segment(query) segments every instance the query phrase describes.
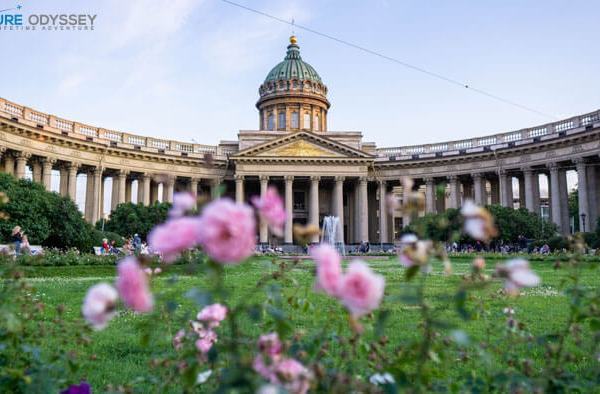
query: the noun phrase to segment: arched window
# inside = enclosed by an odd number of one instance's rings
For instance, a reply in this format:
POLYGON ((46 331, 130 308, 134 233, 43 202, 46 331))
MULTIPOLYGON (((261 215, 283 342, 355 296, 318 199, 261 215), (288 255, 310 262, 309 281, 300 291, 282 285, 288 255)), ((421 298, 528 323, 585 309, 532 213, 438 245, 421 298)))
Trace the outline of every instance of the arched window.
POLYGON ((267 129, 273 131, 275 127, 274 121, 275 121, 273 113, 269 113, 267 120, 267 129))
POLYGON ((317 113, 314 118, 314 125, 313 129, 316 131, 319 131, 320 124, 319 120, 319 116, 317 113))
POLYGON ((303 118, 303 128, 309 130, 310 128, 310 114, 307 112, 305 112, 303 118))
POLYGON ((299 128, 299 114, 297 111, 293 111, 291 115, 291 128, 295 129, 299 128))
POLYGON ((286 127, 286 116, 285 112, 279 112, 278 115, 278 129, 285 129, 286 127))

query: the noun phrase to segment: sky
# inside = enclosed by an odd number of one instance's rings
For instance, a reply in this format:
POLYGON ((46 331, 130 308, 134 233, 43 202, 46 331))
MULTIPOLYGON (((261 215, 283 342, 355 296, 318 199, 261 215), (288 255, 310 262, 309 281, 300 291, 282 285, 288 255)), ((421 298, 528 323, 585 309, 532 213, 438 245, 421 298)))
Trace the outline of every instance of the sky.
MULTIPOLYGON (((283 59, 292 27, 215 0, 104 0, 86 1, 0 0, 1 9, 22 5, 24 16, 34 13, 97 14, 94 31, 0 31, 3 59, 0 63, 0 97, 79 122, 132 133, 209 144, 236 139, 238 131, 258 128, 257 89, 272 67, 283 59)), ((600 26, 592 17, 600 13, 600 1, 491 1, 293 0, 236 1, 296 23, 459 81, 558 118, 584 113, 600 108, 600 53, 597 49, 600 26)), ((554 120, 498 101, 316 35, 295 28, 303 59, 313 65, 329 88, 328 98, 332 104, 327 120, 330 131, 362 130, 365 141, 375 141, 379 147, 411 145, 472 137, 529 127, 554 120)))

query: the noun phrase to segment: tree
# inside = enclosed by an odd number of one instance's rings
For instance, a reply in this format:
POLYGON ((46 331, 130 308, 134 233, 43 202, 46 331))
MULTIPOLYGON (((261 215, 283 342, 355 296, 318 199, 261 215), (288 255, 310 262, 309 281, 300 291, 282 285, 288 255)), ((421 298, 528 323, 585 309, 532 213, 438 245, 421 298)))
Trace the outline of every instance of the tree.
POLYGON ((11 232, 14 226, 20 226, 27 236, 31 244, 41 244, 49 247, 66 248, 75 247, 81 250, 88 250, 90 246, 91 236, 93 230, 92 226, 85 222, 75 203, 67 197, 63 197, 53 192, 46 191, 42 185, 28 180, 18 180, 7 174, 0 174, 0 189, 6 194, 9 201, 2 209, 9 217, 5 220, 0 220, 0 237, 6 242, 10 240, 11 232))
MULTIPOLYGON (((579 223, 580 219, 579 214, 578 189, 574 188, 568 195, 568 205, 569 219, 574 217, 574 225, 573 230, 576 231, 580 230, 579 223)), ((587 223, 586 226, 587 228, 587 223)))
MULTIPOLYGON (((150 206, 145 206, 142 204, 124 203, 126 204, 119 204, 116 208, 110 215, 108 220, 104 224, 105 231, 111 231, 126 236, 131 236, 137 233, 143 238, 146 238, 151 229, 157 224, 164 222, 167 217, 168 211, 171 205, 167 203, 156 203, 150 206)), ((100 221, 95 227, 101 227, 100 221)))
MULTIPOLYGON (((517 210, 497 205, 491 205, 486 207, 491 212, 495 219, 498 230, 498 235, 497 240, 501 240, 505 242, 517 242, 519 235, 522 235, 530 239, 549 239, 557 234, 557 229, 555 224, 544 220, 538 215, 523 208, 517 210)), ((462 234, 462 218, 458 209, 449 209, 444 212, 436 214, 428 214, 415 220, 407 227, 405 232, 414 232, 422 237, 438 241, 446 242, 461 241, 469 241, 469 238, 462 234)))

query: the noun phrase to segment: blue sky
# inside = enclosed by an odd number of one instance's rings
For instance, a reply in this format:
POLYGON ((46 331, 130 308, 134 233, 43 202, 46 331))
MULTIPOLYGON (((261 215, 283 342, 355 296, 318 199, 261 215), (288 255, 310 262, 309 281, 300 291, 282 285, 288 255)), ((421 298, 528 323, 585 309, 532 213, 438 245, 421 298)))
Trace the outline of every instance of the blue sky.
MULTIPOLYGON (((21 3, 23 13, 91 13, 98 15, 94 32, 42 32, 0 31, 0 43, 5 58, 0 64, 0 96, 56 115, 107 128, 148 135, 212 144, 222 139, 235 139, 238 129, 256 129, 259 120, 254 105, 258 97, 257 88, 272 66, 283 58, 291 28, 215 0, 76 1, 0 0, 3 9, 21 3)), ((600 2, 588 1, 437 1, 240 1, 239 2, 333 35, 455 79, 561 118, 600 108, 600 53, 597 49, 600 28, 592 16, 600 14, 600 2)), ((397 146, 468 137, 522 128, 546 122, 546 118, 509 106, 303 31, 296 30, 303 57, 315 67, 328 86, 332 105, 329 117, 330 130, 359 130, 380 146, 397 146)))
MULTIPOLYGON (((257 129, 258 117, 255 105, 258 87, 272 67, 283 59, 292 28, 216 0, 108 0, 84 1, 0 0, 1 9, 22 5, 22 13, 74 13, 97 14, 94 32, 50 32, 0 31, 3 59, 0 63, 0 97, 66 118, 119 131, 210 144, 235 139, 239 129, 257 129)), ((560 118, 600 109, 600 53, 597 49, 600 27, 595 18, 600 12, 600 1, 449 1, 335 0, 258 1, 236 0, 241 3, 388 55, 560 118)), ((380 147, 417 144, 470 137, 518 129, 548 122, 547 118, 496 101, 298 29, 296 33, 304 60, 314 65, 329 88, 330 110, 328 121, 329 130, 358 130, 380 147)), ((569 186, 574 187, 574 173, 569 173, 569 186)), ((52 187, 58 189, 57 173, 52 187)))

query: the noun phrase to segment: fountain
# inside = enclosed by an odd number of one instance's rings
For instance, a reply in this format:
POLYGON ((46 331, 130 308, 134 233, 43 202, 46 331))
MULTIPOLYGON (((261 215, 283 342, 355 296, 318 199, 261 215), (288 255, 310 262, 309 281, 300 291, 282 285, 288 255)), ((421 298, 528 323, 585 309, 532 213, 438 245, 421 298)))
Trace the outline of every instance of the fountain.
POLYGON ((333 246, 337 249, 340 254, 345 255, 345 247, 343 237, 343 229, 341 228, 339 218, 336 216, 327 216, 323 218, 323 223, 321 239, 321 243, 325 243, 329 244, 333 246))

